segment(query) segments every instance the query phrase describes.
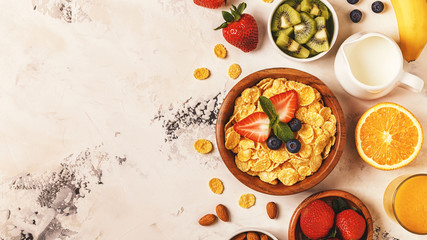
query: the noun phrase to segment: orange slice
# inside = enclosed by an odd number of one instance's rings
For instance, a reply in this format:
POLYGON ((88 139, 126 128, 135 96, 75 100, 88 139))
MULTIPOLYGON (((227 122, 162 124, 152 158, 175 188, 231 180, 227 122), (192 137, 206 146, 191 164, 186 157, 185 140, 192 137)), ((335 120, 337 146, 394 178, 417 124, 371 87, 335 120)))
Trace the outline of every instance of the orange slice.
POLYGON ((362 159, 372 166, 379 169, 386 170, 391 170, 403 167, 413 161, 420 151, 423 141, 423 133, 422 128, 419 122, 413 114, 403 107, 394 103, 381 103, 374 106, 364 113, 357 124, 355 132, 355 138, 357 150, 362 159))

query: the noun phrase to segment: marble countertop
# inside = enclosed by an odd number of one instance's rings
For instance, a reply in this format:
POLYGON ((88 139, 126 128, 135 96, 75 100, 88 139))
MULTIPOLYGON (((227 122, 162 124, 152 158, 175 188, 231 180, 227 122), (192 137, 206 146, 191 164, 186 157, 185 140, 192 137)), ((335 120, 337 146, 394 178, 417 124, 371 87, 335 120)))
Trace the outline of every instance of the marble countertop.
MULTIPOLYGON (((247 11, 258 21, 260 41, 257 50, 246 54, 227 43, 220 32, 211 30, 222 22, 220 10, 227 10, 229 6, 214 10, 198 7, 190 0, 101 0, 0 0, 0 75, 0 203, 0 239, 104 239, 223 239, 240 228, 256 227, 272 232, 280 239, 286 239, 290 218, 297 205, 306 197, 321 190, 339 189, 351 192, 365 202, 374 218, 374 239, 397 240, 424 239, 407 232, 387 217, 382 207, 382 194, 388 183, 401 174, 427 172, 426 143, 415 161, 400 170, 384 171, 374 169, 361 160, 355 149, 353 132, 358 119, 365 110, 379 102, 390 101, 405 106, 418 118, 423 126, 427 126, 427 91, 417 94, 399 88, 380 100, 366 101, 353 98, 342 89, 335 78, 333 64, 338 47, 351 34, 361 31, 374 31, 383 33, 398 41, 397 23, 390 2, 385 0, 385 12, 376 15, 370 11, 371 1, 361 1, 355 7, 342 0, 330 0, 338 14, 340 29, 337 43, 324 58, 310 63, 299 63, 285 59, 275 51, 266 34, 267 17, 279 1, 270 4, 259 0, 248 1, 247 11), (223 163, 216 148, 211 154, 203 155, 194 152, 193 144, 196 139, 205 138, 215 142, 214 126, 220 105, 228 90, 243 77, 253 72, 270 67, 289 67, 309 72, 324 81, 338 98, 345 113, 348 133, 346 149, 337 166, 327 178, 309 191, 289 196, 271 196, 253 191, 236 180, 223 163), (208 227, 199 226, 198 219, 205 214, 213 211, 220 202, 230 209, 231 223, 220 222, 208 227), (248 210, 238 207, 238 197, 244 193, 254 193, 257 204, 248 210), (208 180, 214 177, 220 178, 226 187, 222 195, 213 194, 208 187, 208 180), (281 211, 277 220, 269 220, 265 212, 265 203, 275 201, 281 211), (192 73, 196 67, 208 67, 212 75, 205 81, 194 80, 192 73), (227 76, 228 65, 239 63, 243 73, 236 81, 227 76), (347 14, 356 7, 365 13, 359 24, 352 24, 347 14), (223 43, 228 51, 227 59, 217 59, 213 53, 213 46, 223 43)), ((422 77, 427 76, 427 49, 417 61, 404 65, 405 70, 422 77)), ((240 1, 229 0, 232 5, 240 1)))

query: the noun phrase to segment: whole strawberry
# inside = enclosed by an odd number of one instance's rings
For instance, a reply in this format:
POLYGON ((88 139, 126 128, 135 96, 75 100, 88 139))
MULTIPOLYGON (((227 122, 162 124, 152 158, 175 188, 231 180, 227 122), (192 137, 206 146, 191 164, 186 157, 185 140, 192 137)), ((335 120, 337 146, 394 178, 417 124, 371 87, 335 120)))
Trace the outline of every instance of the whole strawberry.
POLYGON ((215 9, 221 7, 221 6, 226 4, 226 0, 193 0, 193 2, 197 5, 207 8, 215 9))
POLYGON ((355 211, 352 209, 347 209, 337 214, 336 219, 336 225, 341 235, 344 240, 359 240, 363 235, 365 231, 366 226, 365 219, 355 211))
POLYGON ((233 4, 231 9, 231 13, 222 10, 223 19, 226 21, 217 28, 215 30, 221 29, 224 37, 226 41, 240 49, 245 52, 249 52, 253 50, 257 47, 258 41, 258 29, 256 21, 252 15, 246 14, 242 14, 247 4, 243 2, 236 8, 233 4))
POLYGON ((309 204, 302 210, 300 218, 300 224, 302 232, 309 238, 314 240, 326 237, 331 228, 333 227, 335 214, 333 209, 327 204, 321 200, 315 200, 309 204))

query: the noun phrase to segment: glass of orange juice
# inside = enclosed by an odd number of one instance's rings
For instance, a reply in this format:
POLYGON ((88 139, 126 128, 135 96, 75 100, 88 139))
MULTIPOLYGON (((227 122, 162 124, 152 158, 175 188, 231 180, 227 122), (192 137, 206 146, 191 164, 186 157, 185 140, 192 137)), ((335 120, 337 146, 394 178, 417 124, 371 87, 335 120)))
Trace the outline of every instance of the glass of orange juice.
POLYGON ((395 179, 389 184, 384 193, 383 203, 385 211, 389 217, 400 224, 404 228, 410 232, 417 234, 423 235, 427 234, 427 174, 416 174, 414 175, 404 175, 395 179))

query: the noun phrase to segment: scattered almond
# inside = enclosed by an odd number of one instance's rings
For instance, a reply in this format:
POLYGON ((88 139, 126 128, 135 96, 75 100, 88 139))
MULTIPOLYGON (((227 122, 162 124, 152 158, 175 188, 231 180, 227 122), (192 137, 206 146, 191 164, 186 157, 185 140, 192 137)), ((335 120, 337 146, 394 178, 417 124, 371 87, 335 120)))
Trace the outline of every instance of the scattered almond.
POLYGON ((229 221, 229 217, 228 210, 224 205, 220 204, 216 206, 216 213, 219 219, 220 219, 225 222, 228 222, 229 221))
POLYGON ((267 202, 266 209, 267 213, 269 217, 269 218, 274 219, 276 218, 277 214, 277 205, 273 202, 269 202, 268 204, 267 202))
POLYGON ((199 224, 203 226, 208 226, 212 224, 216 221, 217 217, 213 214, 208 214, 204 215, 201 219, 200 217, 199 224))
POLYGON ((248 232, 247 235, 247 240, 260 240, 258 235, 256 233, 252 232, 248 232))
POLYGON ((241 233, 237 235, 232 238, 232 240, 241 240, 245 239, 246 235, 246 233, 241 233))

